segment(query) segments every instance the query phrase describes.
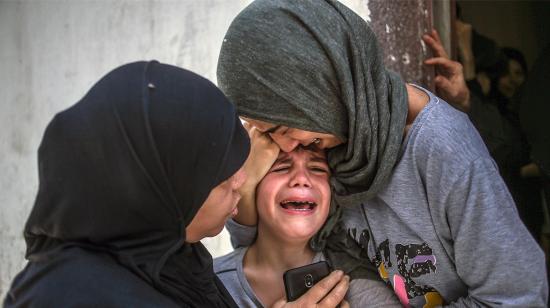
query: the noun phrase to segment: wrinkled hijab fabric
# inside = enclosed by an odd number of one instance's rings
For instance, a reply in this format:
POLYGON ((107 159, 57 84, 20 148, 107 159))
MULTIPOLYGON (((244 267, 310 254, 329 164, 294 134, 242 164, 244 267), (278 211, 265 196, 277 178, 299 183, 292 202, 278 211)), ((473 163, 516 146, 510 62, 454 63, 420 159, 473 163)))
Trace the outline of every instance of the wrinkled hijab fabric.
POLYGON ((244 162, 249 152, 249 141, 232 105, 222 93, 209 81, 189 71, 153 61, 127 64, 112 71, 95 84, 81 101, 55 116, 47 128, 39 149, 39 192, 24 231, 29 262, 25 270, 17 276, 5 301, 5 306, 78 306, 117 307, 168 306, 217 307, 235 306, 234 302, 213 272, 212 257, 200 242, 192 244, 185 242, 185 230, 213 188, 236 172, 244 162))
MULTIPOLYGON (((350 241, 340 238, 326 239, 331 231, 336 229, 342 206, 357 206, 376 195, 387 183, 397 159, 403 136, 407 113, 407 95, 405 85, 399 76, 384 67, 381 54, 374 34, 364 20, 339 2, 328 0, 257 0, 244 9, 233 21, 224 39, 218 65, 218 82, 220 87, 236 105, 240 115, 250 118, 310 131, 334 134, 346 143, 328 152, 329 164, 333 172, 331 182, 334 205, 327 223, 312 242, 312 247, 317 250, 324 249, 327 239, 338 251, 347 250, 349 255, 356 255, 347 244, 342 247, 342 243, 350 241)), ((357 261, 350 261, 342 266, 349 269, 357 267, 357 261)))

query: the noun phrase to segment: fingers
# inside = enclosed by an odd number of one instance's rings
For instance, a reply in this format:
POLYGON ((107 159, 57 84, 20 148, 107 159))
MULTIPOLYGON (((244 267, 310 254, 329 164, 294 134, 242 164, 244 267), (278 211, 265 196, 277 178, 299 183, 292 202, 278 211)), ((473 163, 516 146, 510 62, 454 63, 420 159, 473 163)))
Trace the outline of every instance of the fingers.
POLYGON ((298 307, 303 306, 309 307, 318 304, 319 307, 336 307, 343 299, 349 287, 349 277, 344 275, 343 271, 336 270, 313 286, 311 289, 294 302, 298 307))
POLYGON ((276 159, 280 151, 279 147, 268 135, 261 132, 254 127, 250 130, 251 137, 251 141, 253 145, 256 156, 261 156, 257 158, 265 167, 269 168, 273 163, 276 159))
POLYGON ((272 144, 273 142, 271 138, 270 138, 268 134, 265 134, 258 130, 256 127, 252 126, 251 126, 249 130, 249 135, 251 139, 254 138, 252 141, 260 140, 266 145, 272 144))
POLYGON ((441 65, 447 67, 452 67, 454 61, 451 60, 447 58, 441 57, 433 57, 435 58, 426 59, 424 62, 425 64, 430 65, 441 65))
POLYGON ((441 40, 439 35, 437 31, 438 30, 432 29, 431 32, 431 34, 434 39, 437 43, 441 44, 441 40))
POLYGON ((245 162, 244 167, 248 175, 248 179, 243 188, 244 189, 255 189, 255 187, 268 171, 277 157, 280 150, 277 144, 272 141, 270 137, 264 134, 252 126, 249 131, 249 135, 251 142, 251 149, 248 158, 245 162))
POLYGON ((241 121, 244 128, 248 131, 251 131, 249 130, 253 127, 249 122, 245 121, 241 121))
POLYGON ((344 300, 340 303, 339 308, 350 308, 350 304, 345 300, 344 300))
POLYGON ((433 29, 428 33, 423 35, 423 37, 426 37, 430 39, 436 43, 437 43, 441 44, 441 40, 439 35, 437 31, 434 29, 433 29))
POLYGON ((341 270, 336 270, 313 286, 310 290, 299 299, 305 299, 309 303, 317 303, 325 297, 342 279, 344 274, 341 270))
MULTIPOLYGON (((451 60, 443 47, 441 40, 437 31, 433 30, 428 34, 424 35, 422 38, 425 43, 433 50, 434 57, 424 61, 425 65, 435 66, 437 74, 434 80, 437 94, 448 102, 456 106, 460 109, 465 110, 469 109, 469 91, 464 80, 465 76, 463 65, 458 62, 451 60)), ((469 70, 467 70, 468 76, 470 80, 469 70)))
POLYGON ((440 57, 449 58, 449 57, 442 44, 440 38, 438 34, 435 30, 432 30, 430 34, 424 34, 422 38, 425 43, 431 48, 434 55, 434 57, 440 57))
POLYGON ((336 270, 313 286, 311 289, 295 301, 288 303, 283 299, 278 300, 272 307, 328 307, 337 307, 337 306, 349 308, 349 303, 343 300, 346 293, 349 287, 350 278, 341 271, 340 270, 336 270))
POLYGON ((450 80, 442 76, 437 76, 434 80, 436 88, 437 94, 443 99, 452 105, 465 112, 467 112, 470 108, 470 94, 469 90, 467 86, 463 80, 450 80))
POLYGON ((444 76, 448 78, 452 78, 454 76, 462 75, 460 63, 450 60, 446 58, 432 58, 428 59, 423 62, 427 65, 431 65, 435 67, 437 73, 444 76))
POLYGON ((250 138, 251 146, 249 155, 243 167, 247 175, 246 181, 238 190, 241 195, 241 199, 238 204, 239 212, 233 219, 242 225, 253 226, 257 224, 257 213, 255 201, 255 192, 257 186, 270 169, 277 157, 279 152, 279 147, 272 141, 270 137, 262 133, 255 127, 247 123, 247 125, 242 125, 247 129, 250 138))
POLYGON ((329 294, 324 297, 318 306, 321 307, 335 307, 343 301, 347 291, 349 287, 350 280, 349 276, 344 276, 332 290, 329 294))
POLYGON ((249 124, 249 128, 247 128, 252 145, 257 147, 260 148, 268 148, 271 152, 275 151, 276 153, 274 154, 278 155, 279 149, 278 145, 275 143, 269 135, 262 132, 256 128, 256 127, 249 124))
POLYGON ((287 306, 287 307, 289 306, 285 298, 282 298, 278 300, 270 307, 275 308, 279 308, 287 306))

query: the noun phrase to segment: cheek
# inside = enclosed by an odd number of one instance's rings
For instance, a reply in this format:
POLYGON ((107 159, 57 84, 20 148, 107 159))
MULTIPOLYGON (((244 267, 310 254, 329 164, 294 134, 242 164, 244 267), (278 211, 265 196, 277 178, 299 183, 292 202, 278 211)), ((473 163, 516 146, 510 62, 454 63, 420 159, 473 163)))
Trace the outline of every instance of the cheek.
POLYGON ((330 208, 331 196, 331 191, 328 177, 323 177, 325 178, 320 178, 318 181, 319 192, 322 198, 322 200, 325 206, 324 205, 323 211, 327 213, 323 213, 327 216, 330 208))
POLYGON ((256 190, 256 201, 258 212, 262 214, 270 209, 271 205, 275 203, 276 195, 281 189, 281 180, 276 178, 272 175, 269 174, 261 181, 256 190))
POLYGON ((257 191, 256 192, 256 203, 259 209, 260 207, 263 208, 264 208, 266 204, 268 204, 271 197, 269 191, 270 190, 266 190, 265 187, 258 187, 257 191))

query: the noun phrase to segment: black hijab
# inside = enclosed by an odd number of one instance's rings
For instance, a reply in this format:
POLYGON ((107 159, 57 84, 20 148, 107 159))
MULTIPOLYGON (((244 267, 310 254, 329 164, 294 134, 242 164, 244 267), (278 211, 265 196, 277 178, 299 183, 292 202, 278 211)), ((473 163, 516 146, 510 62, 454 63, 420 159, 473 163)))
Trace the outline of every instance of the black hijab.
MULTIPOLYGON (((47 128, 39 150, 39 193, 24 230, 29 266, 16 278, 5 302, 6 307, 28 305, 36 298, 44 298, 45 287, 49 292, 47 304, 65 306, 80 303, 84 305, 133 306, 164 306, 169 305, 207 307, 236 306, 213 272, 211 256, 201 243, 190 244, 185 242, 185 230, 213 188, 236 172, 244 162, 249 152, 249 140, 231 103, 211 82, 189 71, 153 61, 131 63, 115 69, 97 82, 81 101, 55 116, 47 128), (63 282, 72 281, 76 284, 93 285, 95 280, 87 281, 85 277, 92 277, 111 284, 88 289, 80 294, 67 295, 67 289, 74 288, 70 284, 63 288, 63 282), (60 286, 45 286, 44 279, 60 286), (125 291, 107 291, 114 287, 125 291), (105 258, 113 261, 106 265, 105 258)), ((47 306, 46 302, 34 301, 38 306, 47 306)))

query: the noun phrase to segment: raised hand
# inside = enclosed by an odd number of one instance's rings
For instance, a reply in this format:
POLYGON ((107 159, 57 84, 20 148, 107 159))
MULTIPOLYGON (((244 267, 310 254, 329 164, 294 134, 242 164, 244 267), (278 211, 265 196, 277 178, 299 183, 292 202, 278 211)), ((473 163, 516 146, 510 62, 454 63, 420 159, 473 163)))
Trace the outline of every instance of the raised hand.
POLYGON ((436 75, 435 80, 436 92, 440 97, 460 110, 467 112, 470 107, 470 93, 465 82, 462 65, 458 62, 451 60, 443 47, 439 36, 436 30, 433 30, 428 34, 423 35, 422 39, 432 50, 434 57, 423 61, 427 65, 435 66, 436 75))
POLYGON ((276 159, 280 150, 277 144, 273 142, 269 136, 260 132, 253 126, 245 122, 243 126, 248 130, 251 143, 251 148, 250 153, 243 167, 247 175, 247 180, 241 187, 239 191, 241 195, 241 199, 238 205, 239 212, 233 219, 237 222, 244 225, 253 226, 257 224, 257 213, 255 201, 255 193, 256 187, 266 174, 276 159))

